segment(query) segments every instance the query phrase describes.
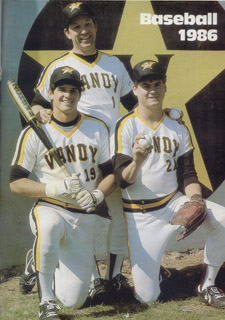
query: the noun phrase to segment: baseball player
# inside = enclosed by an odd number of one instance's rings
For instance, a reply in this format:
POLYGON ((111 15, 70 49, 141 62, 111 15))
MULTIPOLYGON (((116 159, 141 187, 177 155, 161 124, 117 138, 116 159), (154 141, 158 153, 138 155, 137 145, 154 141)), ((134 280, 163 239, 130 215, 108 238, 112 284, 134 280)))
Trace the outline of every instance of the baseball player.
MULTIPOLYGON (((118 58, 102 53, 96 49, 95 44, 97 29, 97 25, 93 13, 87 5, 81 2, 69 3, 63 10, 66 22, 64 32, 67 38, 71 40, 73 47, 71 51, 58 58, 53 61, 44 69, 42 73, 36 89, 36 94, 32 103, 33 110, 44 122, 48 122, 52 110, 48 109, 50 100, 48 93, 50 78, 56 68, 67 65, 78 70, 84 83, 82 94, 78 104, 78 110, 88 115, 94 116, 104 121, 107 125, 110 128, 120 116, 120 100, 129 111, 135 105, 136 99, 132 92, 132 82, 124 66, 118 58)), ((127 253, 125 226, 123 215, 120 190, 118 188, 106 199, 112 219, 109 230, 109 250, 110 254, 108 266, 108 278, 112 280, 113 287, 123 295, 127 292, 130 294, 130 287, 128 281, 121 273, 121 269, 124 257, 127 253)), ((97 291, 105 300, 107 296, 104 289, 106 282, 102 280, 94 267, 90 294, 93 298, 97 291)), ((22 292, 31 290, 34 283, 29 284, 29 278, 33 279, 32 271, 28 272, 26 267, 25 273, 21 279, 21 288, 22 292)))
MULTIPOLYGON (((134 82, 133 91, 138 100, 137 108, 118 120, 115 135, 115 154, 114 161, 116 180, 122 189, 122 198, 127 226, 128 235, 129 253, 137 299, 142 303, 156 300, 160 293, 159 279, 160 263, 169 239, 174 235, 180 226, 170 224, 170 220, 178 210, 185 202, 194 200, 202 201, 202 194, 201 189, 194 166, 193 155, 194 149, 189 131, 184 125, 170 119, 162 110, 163 102, 166 91, 166 76, 164 68, 160 63, 150 60, 145 60, 135 65, 133 70, 134 82)), ((219 270, 225 259, 225 208, 215 203, 204 200, 207 208, 207 215, 200 228, 206 239, 204 251, 204 272, 202 281, 197 290, 200 300, 214 307, 225 307, 225 297, 222 291, 215 286, 215 280, 219 270)))
POLYGON ((61 319, 58 315, 59 306, 55 303, 55 295, 64 305, 69 307, 74 306, 78 308, 82 306, 87 297, 94 263, 94 234, 95 214, 85 209, 88 204, 87 200, 82 196, 82 192, 87 189, 86 194, 92 198, 91 208, 92 209, 103 201, 105 196, 112 191, 115 185, 114 180, 114 175, 108 175, 109 145, 109 134, 107 126, 101 120, 80 113, 77 109, 77 104, 80 98, 83 84, 78 71, 68 66, 64 66, 55 69, 51 76, 49 86, 49 95, 53 110, 50 122, 42 126, 44 131, 52 142, 71 176, 65 177, 63 172, 30 126, 24 129, 20 135, 17 144, 11 168, 10 187, 12 192, 25 196, 38 198, 30 213, 30 225, 35 238, 33 251, 40 303, 39 319, 43 320, 48 319, 54 320, 61 319), (32 171, 36 175, 37 181, 32 180, 28 177, 32 171), (53 275, 55 279, 53 292, 53 275), (81 192, 80 197, 76 197, 81 192))

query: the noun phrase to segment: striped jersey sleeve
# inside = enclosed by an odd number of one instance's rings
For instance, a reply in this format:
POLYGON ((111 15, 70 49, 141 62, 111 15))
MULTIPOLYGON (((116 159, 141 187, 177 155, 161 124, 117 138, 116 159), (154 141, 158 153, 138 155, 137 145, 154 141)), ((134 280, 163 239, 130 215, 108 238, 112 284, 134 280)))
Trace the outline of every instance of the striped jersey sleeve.
POLYGON ((38 148, 36 136, 32 128, 30 127, 26 127, 21 133, 18 139, 14 155, 12 162, 12 166, 16 166, 14 165, 20 166, 30 172, 31 172, 33 168, 36 161, 36 153, 38 148))

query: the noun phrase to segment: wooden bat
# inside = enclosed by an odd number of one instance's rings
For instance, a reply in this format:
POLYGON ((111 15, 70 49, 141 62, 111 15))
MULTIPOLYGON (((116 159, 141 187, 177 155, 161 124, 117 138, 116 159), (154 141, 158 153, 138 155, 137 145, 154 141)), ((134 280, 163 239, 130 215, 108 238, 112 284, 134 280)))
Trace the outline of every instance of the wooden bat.
MULTIPOLYGON (((50 156, 51 154, 61 169, 67 177, 71 176, 69 173, 62 160, 59 156, 48 137, 42 128, 41 124, 36 117, 31 108, 26 98, 16 82, 12 79, 10 79, 7 83, 7 88, 9 93, 17 108, 27 123, 30 125, 37 135, 49 152, 50 156)), ((89 213, 95 210, 93 209, 95 208, 90 208, 86 211, 89 213)))
POLYGON ((27 100, 16 82, 12 79, 10 79, 7 83, 7 88, 11 97, 20 113, 28 124, 30 125, 37 135, 49 152, 50 156, 51 154, 55 160, 66 176, 70 176, 70 175, 65 166, 62 160, 53 146, 48 137, 42 128, 41 124, 40 123, 37 119, 30 106, 27 100))

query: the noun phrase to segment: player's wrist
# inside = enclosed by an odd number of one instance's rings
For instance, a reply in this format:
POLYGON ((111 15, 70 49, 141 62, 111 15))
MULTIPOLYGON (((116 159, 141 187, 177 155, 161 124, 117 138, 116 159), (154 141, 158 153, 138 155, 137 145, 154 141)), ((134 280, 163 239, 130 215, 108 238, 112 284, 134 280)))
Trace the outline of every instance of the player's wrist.
POLYGON ((45 193, 46 197, 53 198, 57 197, 56 196, 56 181, 51 181, 47 183, 45 187, 45 193))
POLYGON ((96 206, 101 203, 104 199, 105 197, 104 198, 104 193, 100 190, 98 189, 96 189, 92 191, 92 194, 95 207, 96 206))
POLYGON ((131 166, 134 168, 132 169, 139 170, 142 165, 143 161, 141 161, 141 160, 137 158, 138 159, 134 158, 131 164, 131 166))
POLYGON ((76 200, 80 207, 88 212, 93 211, 94 211, 95 207, 97 207, 104 199, 104 194, 101 190, 97 189, 96 189, 91 192, 85 189, 83 189, 79 191, 76 196, 76 200))
POLYGON ((202 195, 200 194, 193 194, 190 198, 191 201, 203 201, 202 195))

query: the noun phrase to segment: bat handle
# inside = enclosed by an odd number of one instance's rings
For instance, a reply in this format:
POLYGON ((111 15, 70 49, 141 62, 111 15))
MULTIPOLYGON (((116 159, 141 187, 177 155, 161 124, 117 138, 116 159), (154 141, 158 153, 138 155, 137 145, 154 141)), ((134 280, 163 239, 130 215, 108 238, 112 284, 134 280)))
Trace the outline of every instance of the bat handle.
POLYGON ((86 210, 87 213, 91 213, 95 211, 95 207, 91 207, 86 210))

